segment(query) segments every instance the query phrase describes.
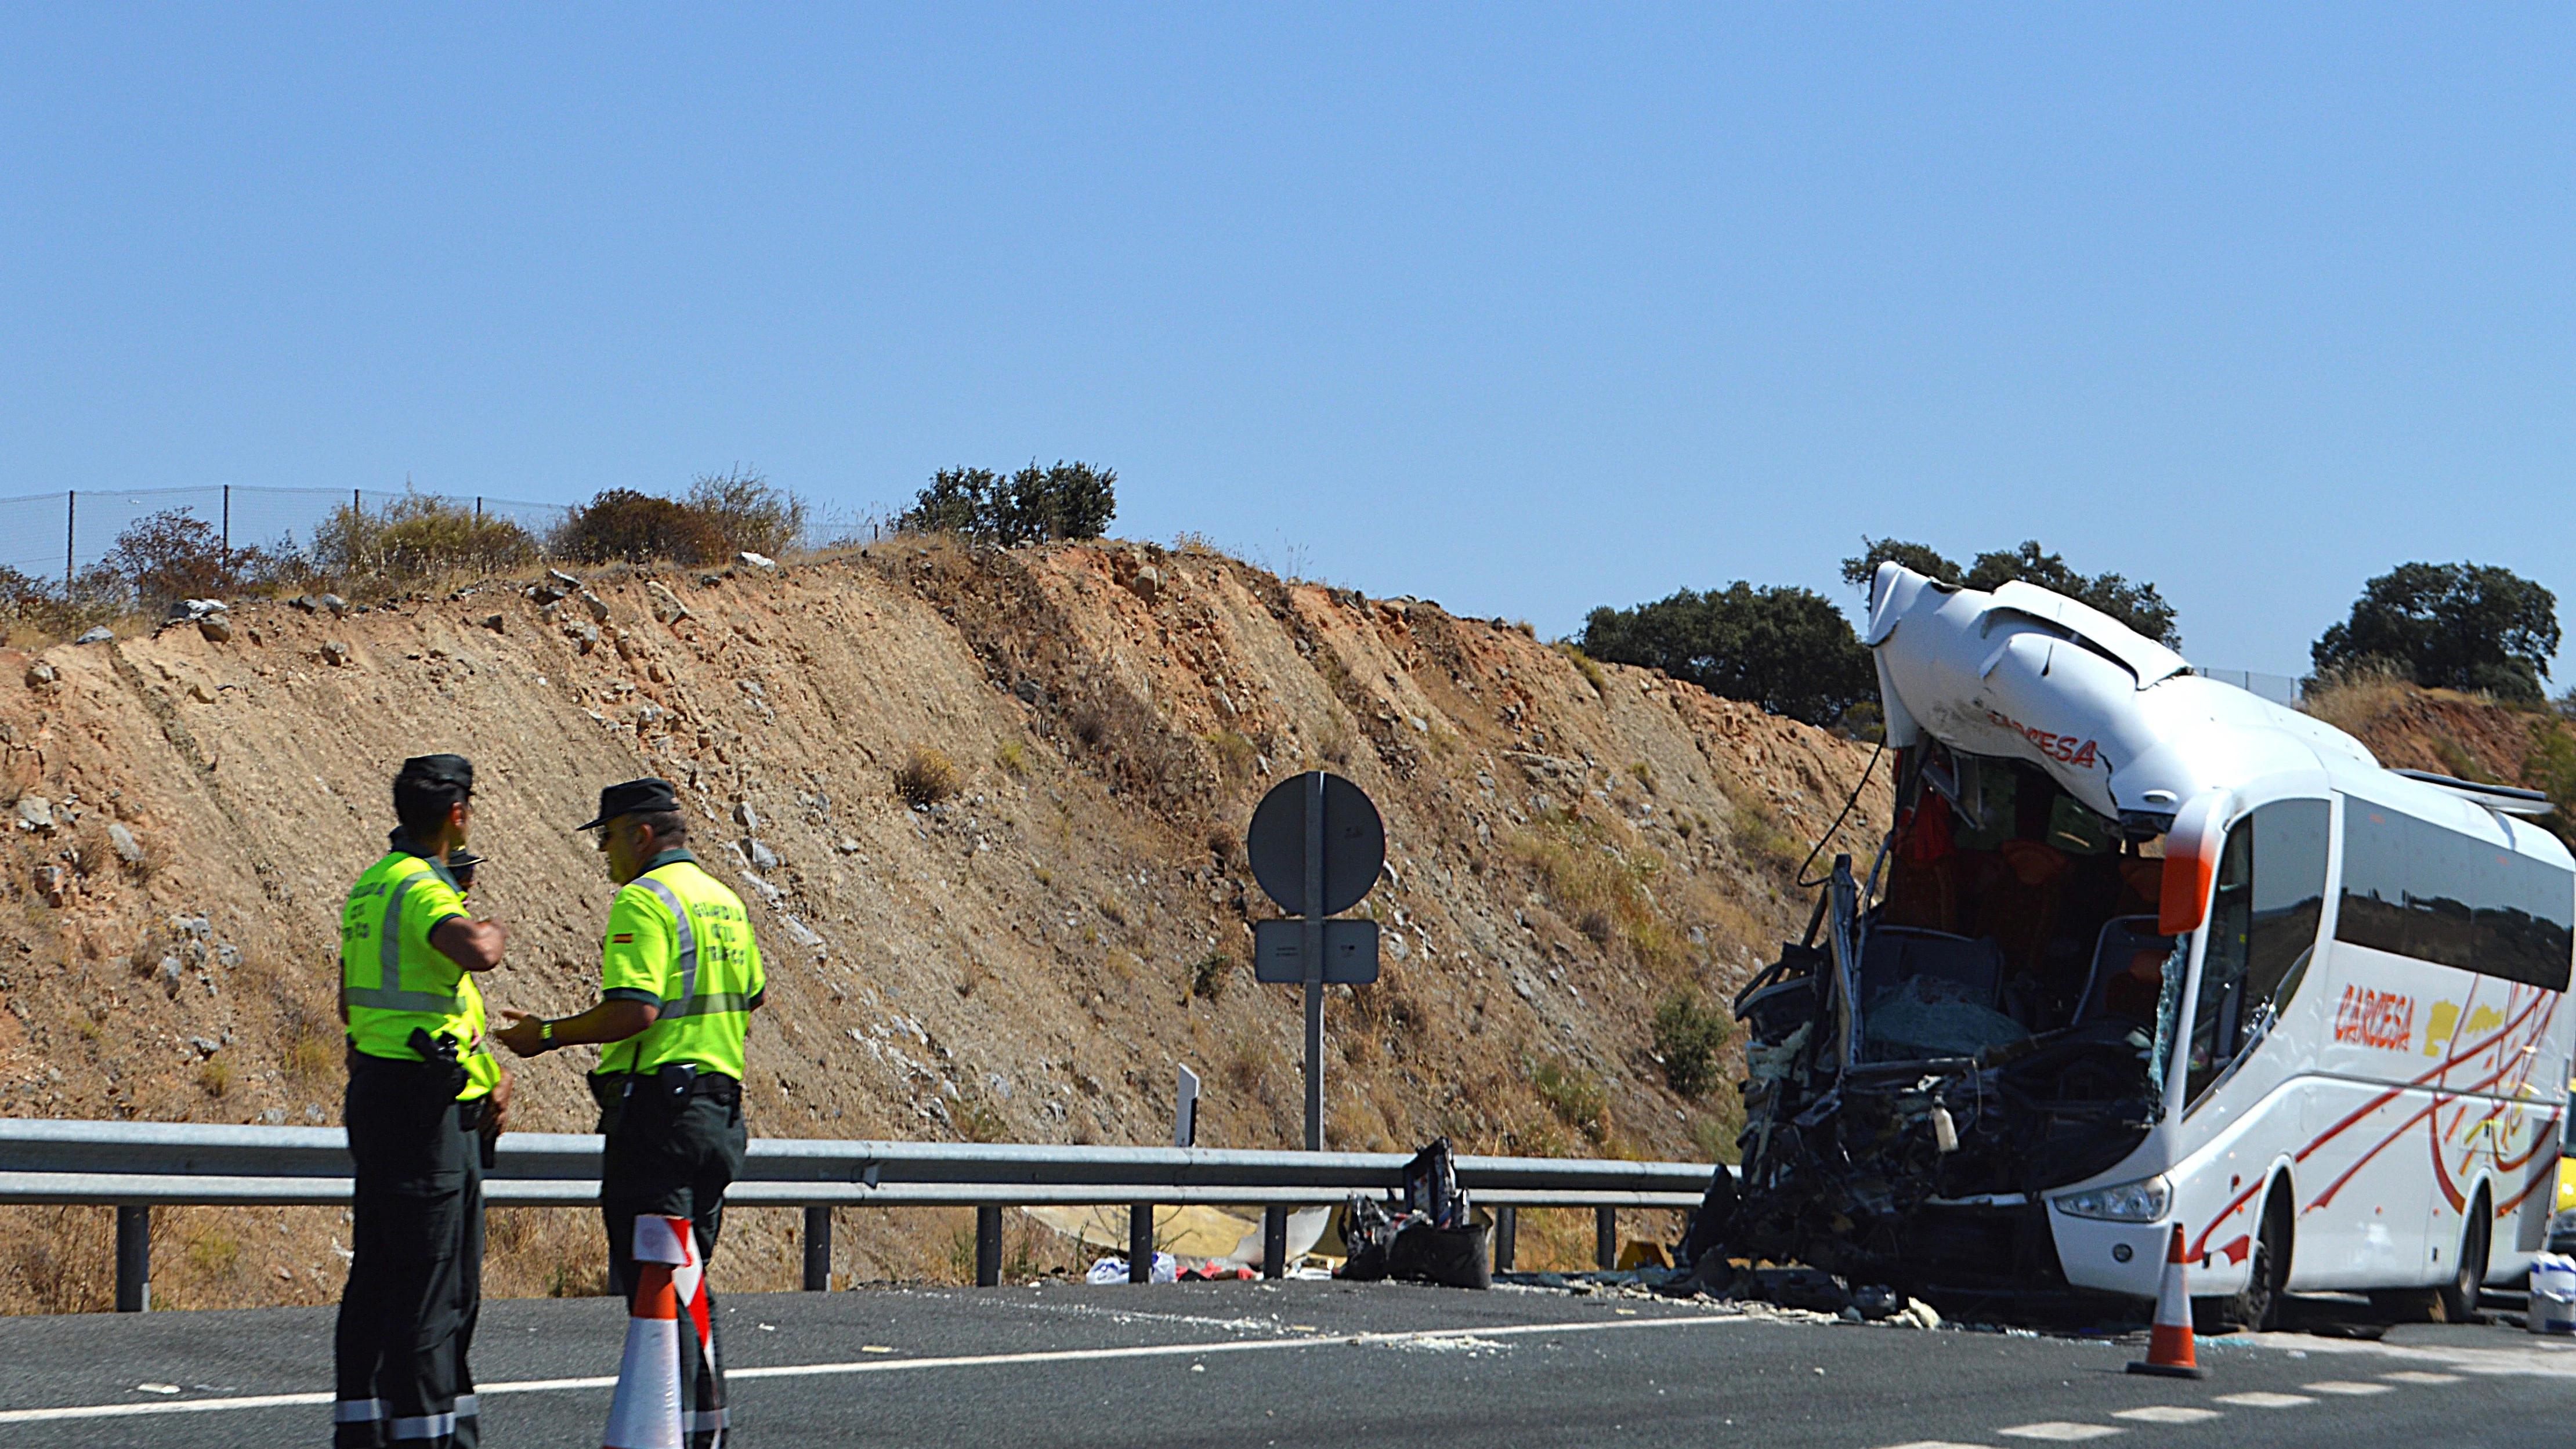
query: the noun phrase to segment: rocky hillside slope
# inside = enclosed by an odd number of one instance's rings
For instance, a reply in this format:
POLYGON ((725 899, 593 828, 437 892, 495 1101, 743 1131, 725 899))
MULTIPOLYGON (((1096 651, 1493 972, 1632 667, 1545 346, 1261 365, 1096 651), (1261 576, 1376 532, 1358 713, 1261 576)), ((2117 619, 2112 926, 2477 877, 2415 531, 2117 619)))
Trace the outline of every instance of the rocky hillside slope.
MULTIPOLYGON (((383 848, 389 775, 403 756, 452 749, 478 761, 479 900, 513 932, 494 1005, 562 1014, 589 1002, 609 888, 581 823, 602 783, 654 772, 682 783, 703 859, 751 903, 773 983, 753 1033, 748 1105, 758 1134, 1140 1143, 1165 1140, 1175 1067, 1204 1076, 1203 1145, 1293 1146, 1300 1124, 1295 992, 1250 980, 1248 921, 1275 913, 1244 868, 1240 836, 1260 793, 1291 771, 1325 766, 1358 781, 1387 817, 1390 867, 1368 906, 1387 931, 1385 980, 1330 1002, 1332 1144, 1395 1150, 1445 1132, 1462 1150, 1701 1157, 1728 1133, 1732 1091, 1677 1097, 1654 1057, 1651 1016, 1679 992, 1722 998, 1805 916, 1791 872, 1860 776, 1868 749, 1639 670, 1591 664, 1505 624, 1273 577, 1223 555, 1118 543, 998 552, 909 539, 765 573, 596 572, 559 600, 519 579, 337 616, 280 603, 236 603, 227 641, 192 628, 0 658, 0 947, 0 1102, 11 1115, 319 1124, 337 1121, 336 914, 347 879, 383 848)), ((179 1306, 321 1301, 337 1296, 346 1216, 321 1209, 159 1213, 155 1300, 179 1306)), ((0 1209, 0 1308, 65 1310, 106 1300, 107 1211, 0 1209)), ((576 1212, 494 1211, 491 1292, 594 1292, 601 1274, 596 1222, 576 1212)), ((844 1213, 835 1272, 857 1279, 957 1272, 965 1218, 928 1211, 844 1213)), ((720 1287, 793 1284, 792 1214, 742 1212, 717 1265, 720 1287)), ((518 1127, 588 1131, 584 1049, 521 1065, 518 1127)), ((1886 819, 1882 769, 1843 838, 1854 848, 1886 819)))

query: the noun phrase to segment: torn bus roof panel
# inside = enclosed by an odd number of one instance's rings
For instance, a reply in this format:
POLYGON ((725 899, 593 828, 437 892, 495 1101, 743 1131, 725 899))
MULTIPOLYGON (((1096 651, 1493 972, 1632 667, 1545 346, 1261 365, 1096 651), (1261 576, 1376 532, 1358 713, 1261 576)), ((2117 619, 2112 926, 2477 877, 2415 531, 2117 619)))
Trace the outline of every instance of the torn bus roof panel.
POLYGON ((2026 584, 2008 584, 1993 593, 1951 588, 1889 562, 1875 576, 1869 635, 1878 669, 1891 746, 1905 749, 1927 736, 1968 754, 2028 761, 2102 818, 2115 822, 2126 812, 2171 815, 2180 802, 2208 788, 2284 770, 2317 770, 2319 753, 2376 765, 2360 742, 2318 720, 2188 672, 2181 656, 2083 605, 2026 584))

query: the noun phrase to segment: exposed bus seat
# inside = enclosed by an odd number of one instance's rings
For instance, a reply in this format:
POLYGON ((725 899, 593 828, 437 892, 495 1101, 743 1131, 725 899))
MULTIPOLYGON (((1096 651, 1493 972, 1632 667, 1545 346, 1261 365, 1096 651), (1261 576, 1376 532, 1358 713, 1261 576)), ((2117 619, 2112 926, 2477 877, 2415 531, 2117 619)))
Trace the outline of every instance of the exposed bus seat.
POLYGON ((2008 840, 1986 859, 1982 876, 1975 886, 1975 909, 1970 914, 1969 934, 1993 938, 2008 961, 2021 970, 2037 973, 2045 970, 2047 942, 2055 932, 2070 867, 2069 856, 2037 841, 2008 840))
POLYGON ((2105 923, 2097 939, 2082 1003, 2073 1019, 2077 1025, 2109 1015, 2152 1026, 2162 977, 2148 981, 2142 971, 2148 959, 2159 967, 2172 951, 2173 937, 2156 934, 2156 916, 2150 915, 2117 917, 2105 923))

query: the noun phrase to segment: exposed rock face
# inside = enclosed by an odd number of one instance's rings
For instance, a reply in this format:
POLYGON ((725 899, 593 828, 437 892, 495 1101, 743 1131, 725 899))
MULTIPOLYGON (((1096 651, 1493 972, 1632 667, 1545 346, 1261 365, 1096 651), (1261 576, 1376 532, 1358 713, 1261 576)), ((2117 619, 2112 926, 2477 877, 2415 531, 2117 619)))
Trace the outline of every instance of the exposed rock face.
MULTIPOLYGON (((235 601, 232 643, 177 629, 110 650, 45 650, 58 682, 0 697, 0 802, 43 805, 59 829, 10 833, 0 876, 0 1099, 12 1113, 300 1123, 338 1119, 338 925, 347 883, 385 848, 391 775, 405 756, 453 750, 477 761, 475 904, 509 923, 509 957, 483 984, 494 1007, 565 1015, 591 1002, 610 889, 583 822, 604 783, 655 774, 679 783, 697 857, 745 897, 772 979, 753 1031, 746 1109, 759 1135, 1167 1142, 1174 1068, 1203 1076, 1202 1145, 1291 1146, 1300 1134, 1300 1019, 1292 990, 1252 983, 1249 921, 1275 913, 1245 869, 1240 836, 1261 793, 1300 768, 1332 768, 1365 788, 1387 820, 1390 870, 1366 905, 1388 942, 1380 985, 1331 995, 1327 1089, 1334 1146, 1396 1150, 1445 1132, 1461 1150, 1697 1156, 1732 1094, 1691 1102, 1663 1086, 1648 1022, 1675 990, 1728 993, 1805 918, 1787 873, 1856 782, 1868 749, 1639 670, 1604 666, 1605 689, 1518 628, 1276 579, 1227 557, 1122 544, 996 552, 902 538, 836 560, 739 569, 715 586, 623 569, 545 583, 616 647, 538 624, 529 584, 364 611, 235 601), (911 809, 894 779, 922 751, 943 753, 962 777, 956 794, 911 809), (150 848, 156 869, 119 870, 109 817, 150 848)), ((159 1269, 181 1302, 326 1301, 338 1288, 337 1214, 295 1209, 274 1241, 293 1285, 260 1271, 198 1282, 176 1252, 159 1269)), ((511 1214, 493 1237, 494 1293, 596 1281, 596 1216, 511 1214)), ((951 1219, 927 1212, 845 1218, 839 1267, 860 1277, 947 1272, 951 1219)), ((590 1131, 586 1049, 518 1063, 517 1128, 590 1131)), ((794 1285, 794 1213, 742 1212, 717 1273, 735 1288, 794 1285)), ((1859 852, 1886 817, 1883 773, 1841 839, 1859 852)))
POLYGON ((658 582, 649 582, 645 588, 655 623, 669 625, 689 615, 689 609, 670 588, 658 582))

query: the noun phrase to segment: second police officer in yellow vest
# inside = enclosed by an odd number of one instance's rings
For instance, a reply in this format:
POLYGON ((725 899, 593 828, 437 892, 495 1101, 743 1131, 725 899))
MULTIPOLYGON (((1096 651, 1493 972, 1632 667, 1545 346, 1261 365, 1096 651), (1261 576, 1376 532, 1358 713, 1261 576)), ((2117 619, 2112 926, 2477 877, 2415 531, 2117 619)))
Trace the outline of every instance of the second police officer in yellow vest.
MULTIPOLYGON (((581 1042, 604 1046, 591 1080, 606 1138, 601 1196, 613 1279, 622 1293, 635 1291, 635 1221, 641 1214, 689 1219, 701 1263, 711 1257, 720 1230, 723 1193, 741 1168, 747 1139, 741 1106, 746 1031, 766 987, 762 963, 740 897, 701 869, 686 847, 688 828, 671 782, 644 778, 603 789, 597 818, 580 828, 599 830, 611 880, 621 887, 609 914, 600 1003, 577 1016, 549 1021, 514 1011, 494 1037, 522 1057, 581 1042)), ((693 1445, 714 1442, 726 1422, 721 1372, 697 1350, 694 1333, 682 1333, 681 1406, 693 1445)))

